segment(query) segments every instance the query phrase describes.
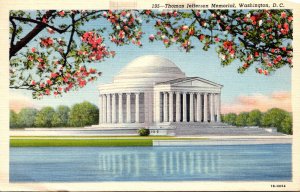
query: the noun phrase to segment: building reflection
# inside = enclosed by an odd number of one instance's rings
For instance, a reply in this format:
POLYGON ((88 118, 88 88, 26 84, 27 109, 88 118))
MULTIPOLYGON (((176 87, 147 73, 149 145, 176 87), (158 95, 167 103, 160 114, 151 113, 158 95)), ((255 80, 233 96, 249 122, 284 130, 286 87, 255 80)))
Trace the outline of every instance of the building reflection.
POLYGON ((141 177, 170 176, 195 176, 213 174, 218 174, 219 172, 220 153, 217 151, 182 151, 161 151, 157 151, 137 152, 129 152, 123 151, 119 153, 105 152, 101 152, 99 155, 98 167, 100 172, 112 177, 141 177))

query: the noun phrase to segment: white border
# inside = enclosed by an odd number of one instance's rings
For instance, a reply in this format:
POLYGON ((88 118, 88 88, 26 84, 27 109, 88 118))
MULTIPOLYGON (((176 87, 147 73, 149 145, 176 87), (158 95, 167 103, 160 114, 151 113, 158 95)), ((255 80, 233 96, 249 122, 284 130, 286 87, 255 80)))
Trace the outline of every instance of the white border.
MULTIPOLYGON (((300 159, 300 133, 298 128, 300 124, 300 108, 299 104, 300 98, 300 65, 296 62, 300 60, 299 44, 300 34, 300 5, 293 2, 273 0, 267 3, 284 3, 286 8, 294 9, 294 39, 293 43, 294 49, 294 67, 292 71, 292 106, 294 117, 294 131, 292 153, 292 159, 293 181, 291 182, 213 182, 120 182, 77 183, 9 183, 9 152, 8 148, 9 144, 9 95, 8 91, 9 83, 9 78, 8 74, 9 66, 8 62, 9 38, 8 30, 9 26, 9 10, 34 9, 108 9, 110 4, 108 0, 91 0, 88 2, 85 0, 24 0, 0 0, 0 51, 0 75, 1 79, 0 88, 0 123, 1 127, 0 138, 0 190, 9 191, 35 191, 58 190, 79 191, 77 190, 92 191, 142 191, 160 191, 164 190, 173 191, 197 191, 201 190, 210 191, 260 191, 264 190, 271 191, 296 191, 300 190, 300 169, 299 165, 300 159), (285 184, 286 188, 271 188, 271 184, 285 184)), ((188 1, 181 0, 171 1, 140 1, 136 0, 124 1, 120 0, 118 5, 125 5, 128 1, 131 7, 133 4, 135 9, 151 9, 152 3, 158 3, 163 4, 167 2, 172 3, 211 3, 211 1, 205 0, 198 1, 194 0, 188 1)), ((262 0, 229 1, 225 1, 216 0, 215 3, 236 3, 240 2, 247 3, 262 3, 262 0)), ((115 4, 118 1, 114 0, 115 4)))

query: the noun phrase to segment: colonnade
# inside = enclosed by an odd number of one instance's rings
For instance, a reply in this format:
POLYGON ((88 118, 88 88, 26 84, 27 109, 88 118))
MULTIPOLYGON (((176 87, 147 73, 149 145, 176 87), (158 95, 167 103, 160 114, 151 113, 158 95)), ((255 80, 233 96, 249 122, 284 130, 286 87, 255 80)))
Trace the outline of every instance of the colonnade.
POLYGON ((212 93, 190 92, 157 92, 156 99, 156 106, 160 106, 156 108, 156 122, 209 122, 207 121, 214 122, 220 122, 220 93, 212 93))
MULTIPOLYGON (((221 101, 220 97, 220 93, 192 92, 176 92, 173 91, 169 92, 155 92, 154 99, 154 116, 152 120, 157 123, 164 122, 220 122, 220 105, 221 101)), ((148 113, 144 110, 151 106, 146 107, 145 98, 145 94, 141 92, 134 93, 116 93, 100 94, 99 102, 100 106, 99 111, 99 124, 114 123, 143 123, 145 118, 141 113, 148 113)))
POLYGON ((99 113, 99 123, 140 123, 140 94, 142 93, 111 93, 109 94, 100 94, 99 98, 100 104, 99 113), (134 108, 135 106, 134 115, 134 119, 132 116, 132 96, 134 96, 134 108), (123 113, 125 112, 126 114, 125 118, 123 118, 123 113), (125 106, 126 111, 122 112, 125 106), (125 95, 125 104, 123 101, 125 95))

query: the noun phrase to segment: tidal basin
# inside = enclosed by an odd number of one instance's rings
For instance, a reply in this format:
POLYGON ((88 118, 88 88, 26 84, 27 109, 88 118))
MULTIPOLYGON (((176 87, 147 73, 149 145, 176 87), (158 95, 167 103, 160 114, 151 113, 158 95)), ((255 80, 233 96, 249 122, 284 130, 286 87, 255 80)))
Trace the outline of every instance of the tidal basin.
POLYGON ((292 181, 291 158, 291 144, 260 144, 258 145, 228 145, 172 147, 28 147, 24 148, 14 147, 10 147, 10 182, 73 182, 118 181, 292 181))

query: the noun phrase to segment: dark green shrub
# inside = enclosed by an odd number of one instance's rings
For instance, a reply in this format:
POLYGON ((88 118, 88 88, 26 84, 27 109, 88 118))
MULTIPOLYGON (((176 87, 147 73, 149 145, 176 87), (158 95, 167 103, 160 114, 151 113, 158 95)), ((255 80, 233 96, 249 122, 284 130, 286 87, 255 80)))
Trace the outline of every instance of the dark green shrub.
POLYGON ((148 136, 150 134, 150 130, 145 128, 142 128, 138 130, 139 135, 142 136, 148 136))

